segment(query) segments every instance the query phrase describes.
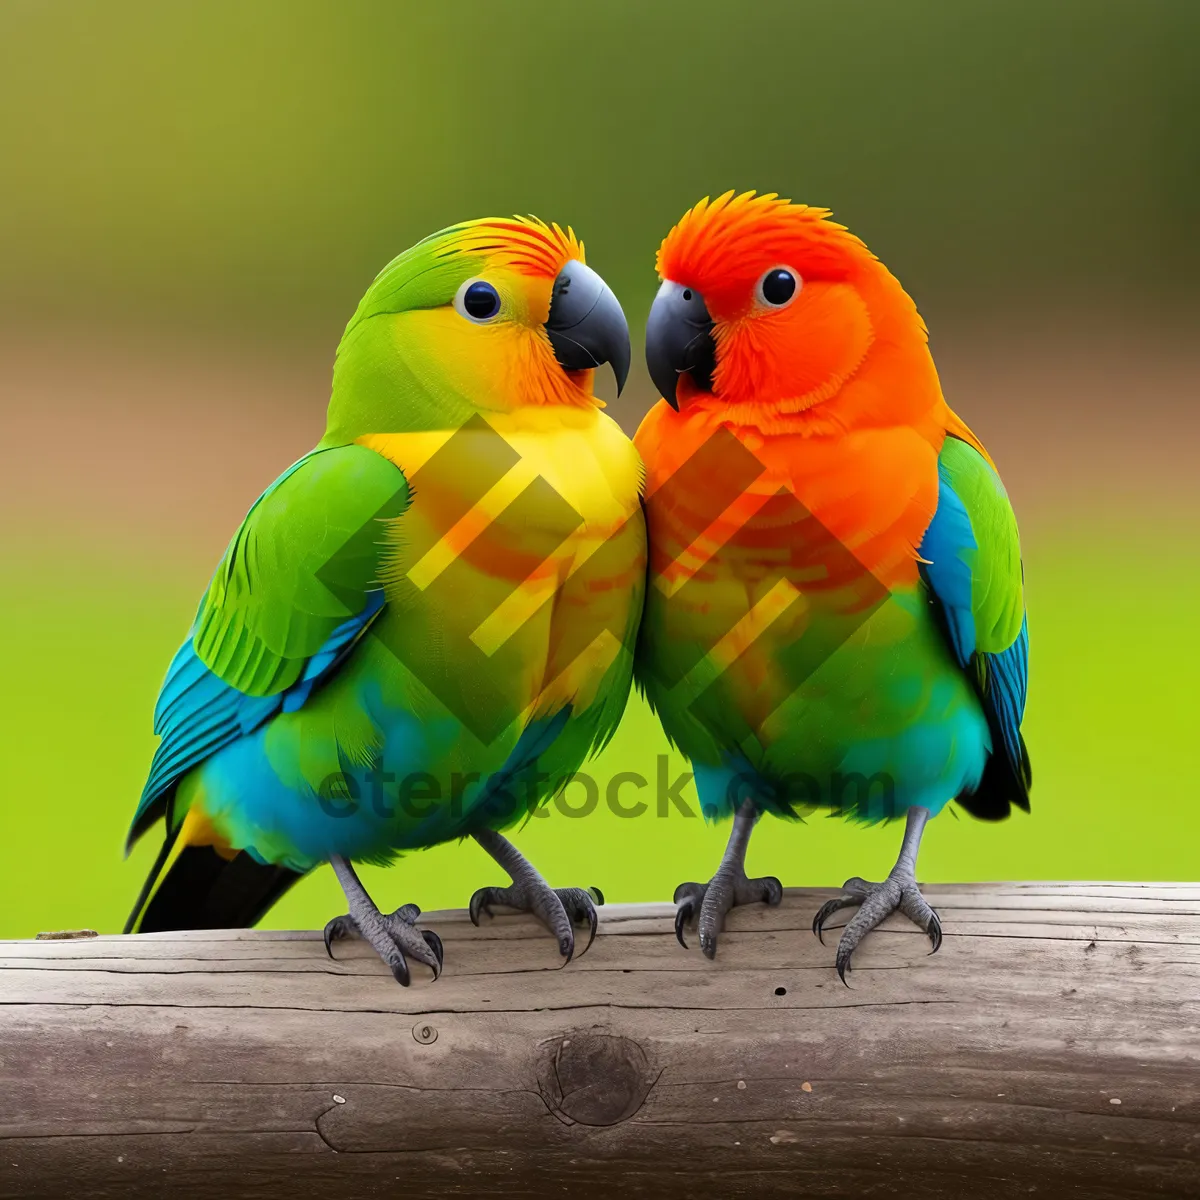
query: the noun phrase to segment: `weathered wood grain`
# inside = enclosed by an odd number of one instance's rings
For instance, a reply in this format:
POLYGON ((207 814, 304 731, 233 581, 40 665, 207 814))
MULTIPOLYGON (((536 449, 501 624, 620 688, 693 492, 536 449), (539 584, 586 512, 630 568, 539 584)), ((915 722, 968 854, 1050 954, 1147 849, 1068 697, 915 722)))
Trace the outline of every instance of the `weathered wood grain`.
POLYGON ((0 1197, 245 1197, 474 1196, 905 1197, 914 1200, 1064 1196, 1097 1199, 1200 1196, 1200 885, 1096 883, 931 886, 947 938, 935 957, 923 936, 895 919, 861 948, 847 989, 832 970, 833 946, 820 946, 808 928, 824 894, 791 890, 780 908, 735 911, 714 964, 675 945, 668 905, 607 907, 592 950, 561 970, 551 938, 527 917, 501 917, 476 930, 461 913, 427 914, 446 943, 445 975, 401 989, 363 943, 342 944, 332 964, 315 934, 225 932, 0 943, 0 1197))

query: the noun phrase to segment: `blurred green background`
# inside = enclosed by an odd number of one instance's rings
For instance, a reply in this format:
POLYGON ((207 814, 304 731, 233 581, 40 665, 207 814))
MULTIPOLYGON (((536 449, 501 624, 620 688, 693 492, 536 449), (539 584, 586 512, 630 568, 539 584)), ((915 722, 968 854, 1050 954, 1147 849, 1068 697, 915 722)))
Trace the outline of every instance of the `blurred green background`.
MULTIPOLYGON (((575 227, 624 303, 637 339, 654 291, 653 250, 674 219, 700 196, 733 187, 770 190, 831 208, 900 275, 925 314, 949 400, 992 448, 1023 522, 1033 649, 1028 734, 1035 770, 1034 811, 995 827, 946 815, 925 839, 922 878, 1198 878, 1200 821, 1188 756, 1198 715, 1200 534, 1196 198, 1200 191, 1200 8, 1193 0, 807 3, 642 3, 415 6, 390 3, 79 3, 3 0, 0 21, 0 937, 78 926, 119 928, 155 848, 146 842, 125 862, 120 845, 154 745, 149 721, 157 686, 230 532, 261 488, 320 436, 332 356, 342 326, 376 269, 419 236, 462 217, 530 211, 575 227)), ((602 811, 582 823, 552 812, 516 835, 554 883, 601 884, 610 900, 668 898, 677 881, 709 876, 726 835, 691 818, 618 820, 602 811)), ((751 847, 750 868, 814 886, 887 872, 899 832, 817 821, 762 827, 751 847)), ((476 886, 504 878, 472 844, 416 854, 367 879, 381 905, 461 906, 476 886)), ((653 780, 665 741, 637 703, 593 774, 637 769, 653 780)), ((328 870, 300 885, 268 918, 276 926, 316 926, 345 907, 328 870)), ((653 396, 643 372, 612 410, 631 432, 653 396)))

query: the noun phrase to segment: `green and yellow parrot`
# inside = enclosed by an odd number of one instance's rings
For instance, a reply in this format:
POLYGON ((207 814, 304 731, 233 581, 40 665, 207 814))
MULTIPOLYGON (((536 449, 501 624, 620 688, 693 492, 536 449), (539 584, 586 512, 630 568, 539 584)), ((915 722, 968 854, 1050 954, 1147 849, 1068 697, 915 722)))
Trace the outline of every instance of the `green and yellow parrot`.
POLYGON ((497 903, 536 912, 552 930, 566 959, 574 953, 574 924, 597 921, 592 899, 580 888, 553 890, 501 833, 554 793, 613 732, 626 705, 643 596, 646 551, 639 456, 593 393, 594 367, 609 362, 622 386, 631 360, 627 325, 615 295, 590 267, 574 234, 529 218, 469 220, 432 235, 398 256, 375 278, 338 345, 325 436, 260 495, 231 541, 163 685, 154 717, 160 740, 130 833, 130 844, 162 817, 166 843, 128 922, 133 931, 253 925, 292 883, 325 861, 334 866, 350 911, 325 927, 326 945, 357 930, 404 984, 412 957, 440 973, 443 949, 434 932, 417 930, 415 905, 384 915, 368 897, 351 863, 387 863, 403 852, 471 835, 507 870, 513 886, 481 889, 470 901, 473 918, 497 903))

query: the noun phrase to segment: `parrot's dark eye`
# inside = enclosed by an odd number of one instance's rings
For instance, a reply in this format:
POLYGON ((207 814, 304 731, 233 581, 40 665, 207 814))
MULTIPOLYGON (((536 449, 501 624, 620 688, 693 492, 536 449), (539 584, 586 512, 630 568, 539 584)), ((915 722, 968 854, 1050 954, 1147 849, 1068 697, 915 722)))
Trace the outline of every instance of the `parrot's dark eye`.
POLYGON ((500 297, 496 289, 490 284, 481 280, 468 282, 461 290, 456 300, 456 306, 463 315, 474 322, 487 322, 497 316, 501 307, 500 297))
POLYGON ((771 307, 781 307, 789 303, 800 289, 801 282, 794 272, 785 267, 776 267, 765 273, 757 287, 757 297, 761 303, 771 307))

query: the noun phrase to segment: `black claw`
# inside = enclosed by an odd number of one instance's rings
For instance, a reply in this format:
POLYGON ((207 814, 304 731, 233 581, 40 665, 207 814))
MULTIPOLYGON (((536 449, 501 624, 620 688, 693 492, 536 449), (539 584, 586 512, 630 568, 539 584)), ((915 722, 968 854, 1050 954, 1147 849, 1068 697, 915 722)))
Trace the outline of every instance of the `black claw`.
POLYGON ((423 930, 420 935, 433 952, 437 960, 437 966, 434 970, 434 976, 435 982, 440 976, 444 963, 444 950, 442 941, 436 933, 430 930, 423 930))
POLYGON ((675 931, 678 942, 685 950, 689 948, 683 933, 686 922, 690 919, 692 908, 692 901, 688 899, 679 904, 675 918, 675 931))
POLYGON ((345 918, 338 917, 328 922, 323 931, 324 944, 329 958, 336 961, 332 951, 332 944, 334 940, 340 940, 346 936, 345 918))
POLYGON ((772 906, 780 904, 783 897, 783 887, 781 882, 777 877, 769 876, 763 878, 763 902, 772 906))
POLYGON ((604 895, 600 888, 593 886, 588 889, 592 895, 596 903, 601 906, 605 904, 605 900, 604 895))
POLYGON ((821 906, 814 918, 812 928, 814 932, 824 946, 823 932, 824 925, 833 914, 841 909, 858 905, 863 902, 859 897, 843 895, 828 901, 821 906))
POLYGON ((580 952, 580 957, 590 948, 594 940, 598 926, 598 916, 593 906, 589 905, 586 910, 586 914, 589 926, 589 937, 587 943, 580 952))
POLYGON ((403 986, 408 987, 410 983, 410 974, 407 962, 402 953, 398 951, 399 957, 398 962, 392 965, 392 973, 397 982, 403 986))
POLYGON ((485 912, 490 918, 492 914, 488 904, 487 889, 479 889, 473 894, 469 903, 469 915, 473 924, 478 927, 480 923, 480 915, 485 912))
POLYGON ((824 946, 823 931, 825 922, 838 910, 839 906, 836 901, 830 900, 821 906, 814 918, 812 926, 813 932, 824 946))
POLYGON ((569 965, 573 958, 575 949, 574 935, 571 933, 559 941, 560 954, 564 955, 564 961, 563 966, 569 965))
POLYGON ((931 954, 935 954, 940 948, 942 944, 943 936, 939 918, 936 913, 933 913, 927 931, 930 937, 932 945, 931 954))
POLYGON ((840 979, 848 989, 849 986, 846 975, 851 969, 851 955, 844 955, 839 952, 836 959, 836 969, 840 979))

